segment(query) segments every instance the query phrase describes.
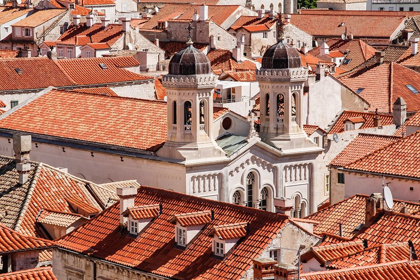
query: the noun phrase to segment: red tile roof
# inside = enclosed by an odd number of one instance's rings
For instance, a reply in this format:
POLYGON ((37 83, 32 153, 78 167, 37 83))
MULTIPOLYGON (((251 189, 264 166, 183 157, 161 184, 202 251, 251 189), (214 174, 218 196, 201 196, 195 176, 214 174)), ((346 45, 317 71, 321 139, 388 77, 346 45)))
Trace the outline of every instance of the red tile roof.
POLYGON ((85 23, 80 24, 76 26, 72 23, 66 31, 57 39, 56 43, 58 44, 85 45, 89 43, 106 43, 111 47, 124 34, 121 24, 110 24, 104 28, 101 23, 97 23, 93 25, 89 28, 85 23))
POLYGON ((101 210, 96 207, 93 206, 89 203, 87 203, 83 200, 75 196, 70 195, 65 198, 65 200, 69 203, 71 207, 74 211, 79 212, 79 210, 81 210, 89 215, 94 215, 98 214, 101 210))
POLYGON ((103 95, 110 96, 118 96, 113 90, 108 87, 100 87, 96 88, 87 88, 77 89, 74 91, 86 93, 91 93, 103 95))
POLYGON ((62 9, 47 9, 45 10, 37 10, 33 13, 27 17, 13 24, 12 23, 12 27, 36 27, 66 12, 66 10, 62 9))
POLYGON ((310 125, 304 124, 303 127, 304 130, 307 135, 309 136, 311 135, 318 130, 321 130, 322 132, 326 132, 323 130, 318 126, 314 125, 310 125))
POLYGON ((358 134, 358 136, 349 144, 332 160, 330 164, 334 166, 344 166, 355 161, 360 158, 369 154, 391 143, 400 139, 400 137, 394 136, 390 136, 371 134, 358 134))
POLYGON ((172 220, 173 222, 177 222, 182 226, 184 227, 198 225, 203 225, 211 222, 212 218, 212 214, 210 210, 206 210, 208 211, 204 211, 188 213, 176 214, 172 220))
POLYGON ((56 61, 56 63, 77 85, 100 84, 129 81, 150 80, 152 77, 142 75, 120 68, 126 66, 127 62, 134 61, 137 65, 138 63, 131 55, 126 57, 114 57, 67 59, 61 59, 56 61), (102 62, 107 67, 104 70, 100 65, 102 62))
POLYGON ((50 248, 56 244, 52 241, 47 240, 30 236, 26 236, 19 233, 9 228, 2 224, 0 224, 0 249, 2 254, 6 254, 16 252, 32 250, 40 250, 50 248))
POLYGON ((262 32, 264 30, 269 30, 277 21, 277 19, 273 19, 267 15, 265 15, 261 18, 258 18, 258 16, 246 16, 242 15, 244 16, 239 17, 231 27, 234 31, 242 27, 249 31, 252 31, 254 27, 261 28, 262 28, 262 32))
POLYGON ((7 8, 1 7, 3 8, 5 8, 0 11, 0 24, 5 24, 9 22, 25 15, 31 12, 33 10, 24 8, 25 9, 17 8, 7 8))
POLYGON ((1 99, 0 102, 0 106, 1 108, 5 108, 6 106, 6 105, 1 99))
POLYGON ((220 239, 224 240, 241 238, 247 235, 247 223, 236 223, 238 224, 233 224, 216 226, 214 227, 212 233, 209 235, 215 235, 220 239))
POLYGON ((84 254, 89 250, 92 256, 98 258, 132 267, 141 270, 172 278, 183 279, 199 278, 204 279, 240 279, 252 264, 252 260, 257 257, 279 232, 287 220, 286 216, 250 208, 186 195, 170 191, 142 186, 138 189, 138 193, 135 199, 135 205, 145 205, 162 203, 163 212, 136 238, 132 238, 127 231, 118 230, 120 224, 118 203, 60 240, 58 245, 64 248, 84 254), (175 227, 170 221, 175 214, 214 210, 214 219, 201 231, 197 235, 186 248, 181 250, 174 246, 175 227), (223 260, 213 258, 211 249, 212 239, 209 235, 215 226, 249 222, 249 233, 227 254, 223 260))
MULTIPOLYGON (((329 130, 328 133, 331 134, 336 133, 340 133, 344 132, 344 125, 346 121, 353 118, 357 118, 361 123, 362 117, 364 121, 363 125, 359 129, 361 130, 374 127, 374 121, 375 113, 360 112, 350 111, 343 111, 340 116, 329 130)), ((382 126, 387 126, 393 124, 393 116, 384 114, 378 114, 381 119, 382 126)))
POLYGON ((230 78, 236 81, 245 82, 252 82, 256 81, 255 71, 238 71, 240 72, 232 71, 225 71, 220 75, 219 80, 223 80, 227 78, 230 78))
POLYGON ((52 225, 68 228, 69 227, 75 222, 81 219, 84 220, 88 220, 81 215, 72 213, 69 213, 49 210, 47 209, 43 209, 37 217, 36 220, 37 223, 52 225))
POLYGON ((387 145, 374 152, 363 157, 345 166, 346 169, 363 171, 366 172, 373 172, 382 174, 395 175, 414 178, 420 178, 420 170, 418 167, 420 164, 420 132, 417 132, 387 145))
POLYGON ((10 58, 14 58, 18 56, 19 52, 18 50, 0 50, 0 58, 5 59, 10 58))
POLYGON ((154 218, 158 216, 160 211, 160 206, 159 204, 156 204, 152 205, 145 205, 129 207, 122 215, 126 216, 130 215, 132 218, 137 220, 144 219, 154 218))
POLYGON ((110 5, 115 5, 115 2, 111 0, 83 0, 84 7, 85 6, 93 6, 110 5))
POLYGON ((313 257, 315 257, 320 264, 325 265, 328 261, 344 256, 350 255, 363 250, 364 248, 363 241, 359 240, 355 241, 341 242, 339 243, 312 247, 308 252, 302 255, 302 259, 307 261, 313 257))
POLYGON ((17 271, 15 272, 5 273, 0 275, 0 280, 57 280, 57 279, 53 273, 51 267, 37 267, 39 268, 35 268, 26 270, 17 271))
POLYGON ((164 100, 166 96, 166 90, 163 86, 161 80, 161 78, 155 78, 155 91, 156 99, 159 100, 164 100))
POLYGON ((211 51, 207 55, 208 59, 209 59, 211 64, 212 70, 216 73, 227 71, 247 71, 256 70, 256 64, 245 59, 243 62, 238 62, 234 60, 231 51, 227 50, 216 49, 211 51))
MULTIPOLYGON (((92 10, 93 9, 89 9, 79 5, 75 5, 75 9, 73 10, 71 10, 71 15, 78 15, 85 16, 90 14, 92 10)), ((52 2, 51 0, 50 2, 52 2)))
POLYGON ((86 44, 86 45, 96 50, 110 49, 112 47, 106 43, 90 43, 86 44))
POLYGON ((378 16, 355 14, 351 15, 319 14, 315 15, 307 14, 293 14, 291 17, 291 24, 292 24, 301 30, 313 36, 328 36, 341 37, 345 30, 340 24, 344 22, 347 27, 347 34, 353 34, 355 38, 361 38, 368 37, 385 38, 389 39, 392 35, 400 26, 404 24, 405 19, 405 15, 397 16, 386 16, 376 15, 378 16))
POLYGON ((404 126, 416 126, 420 127, 420 112, 417 112, 416 114, 412 116, 409 120, 404 123, 404 126))
POLYGON ((312 72, 315 72, 317 65, 320 62, 328 65, 333 63, 328 61, 324 61, 309 53, 304 54, 301 52, 299 52, 301 59, 301 64, 302 66, 307 68, 311 67, 312 72))
POLYGON ((381 112, 392 112, 392 106, 398 97, 402 97, 407 102, 407 111, 411 112, 420 110, 420 96, 412 92, 406 85, 411 85, 415 88, 420 91, 420 73, 395 63, 384 63, 382 64, 367 68, 362 68, 338 78, 344 84, 355 92, 362 89, 359 93, 360 96, 366 100, 371 105, 370 110, 375 110, 376 108, 381 112))
POLYGON ((301 278, 307 280, 355 280, 359 279, 380 280, 411 280, 420 279, 420 275, 417 273, 420 269, 420 262, 410 262, 404 261, 402 262, 398 262, 382 264, 371 266, 357 268, 353 268, 340 270, 335 270, 318 272, 301 274, 301 278))
MULTIPOLYGON (((161 49, 165 51, 165 56, 167 57, 171 57, 176 53, 187 47, 187 46, 186 42, 178 42, 172 41, 170 42, 160 42, 159 46, 160 44, 161 49)), ((193 47, 201 51, 202 52, 206 50, 208 46, 208 44, 203 44, 195 43, 194 42, 193 47)))

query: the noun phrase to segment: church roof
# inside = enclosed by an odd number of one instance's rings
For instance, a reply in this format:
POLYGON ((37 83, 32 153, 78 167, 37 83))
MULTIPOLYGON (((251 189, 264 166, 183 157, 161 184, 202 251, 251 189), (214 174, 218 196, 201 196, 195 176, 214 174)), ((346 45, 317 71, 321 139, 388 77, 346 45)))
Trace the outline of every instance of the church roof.
POLYGON ((222 148, 225 153, 229 156, 233 154, 237 151, 248 144, 247 139, 247 137, 228 134, 223 136, 216 140, 216 143, 222 148))
POLYGON ((169 75, 191 75, 210 74, 211 72, 210 62, 206 55, 200 51, 193 47, 192 43, 179 52, 174 55, 171 59, 169 63, 169 75))
POLYGON ((262 64, 261 68, 268 69, 277 69, 296 68, 301 67, 301 60, 300 55, 296 48, 289 45, 282 40, 267 49, 263 56, 262 60, 262 64))

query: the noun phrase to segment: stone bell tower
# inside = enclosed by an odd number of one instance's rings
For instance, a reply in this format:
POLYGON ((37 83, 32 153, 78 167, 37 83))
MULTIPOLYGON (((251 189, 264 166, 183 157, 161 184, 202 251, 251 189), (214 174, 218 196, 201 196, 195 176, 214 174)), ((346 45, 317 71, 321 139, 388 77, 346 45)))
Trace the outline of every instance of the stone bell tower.
POLYGON ((169 73, 163 77, 162 84, 166 88, 167 96, 167 141, 162 149, 158 152, 159 156, 184 160, 197 160, 205 158, 211 158, 224 156, 223 150, 215 144, 213 133, 213 91, 217 81, 217 77, 212 73, 210 63, 206 55, 193 47, 193 43, 190 37, 186 48, 182 50, 173 56, 169 64, 169 73))

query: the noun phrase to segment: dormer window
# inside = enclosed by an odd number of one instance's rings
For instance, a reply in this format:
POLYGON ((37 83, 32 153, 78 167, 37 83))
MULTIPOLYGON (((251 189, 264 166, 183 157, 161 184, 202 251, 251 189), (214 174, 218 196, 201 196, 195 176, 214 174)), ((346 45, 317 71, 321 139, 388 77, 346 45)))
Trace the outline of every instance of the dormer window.
POLYGON ((171 220, 171 223, 175 224, 175 240, 178 246, 186 247, 189 243, 201 230, 205 224, 209 223, 213 220, 214 216, 213 212, 208 210, 209 211, 194 212, 175 215, 171 220))
POLYGON ((214 255, 219 257, 223 257, 236 245, 240 238, 246 236, 248 229, 248 223, 238 223, 236 224, 225 225, 215 226, 209 235, 214 237, 213 238, 212 248, 214 255))
POLYGON ((177 244, 180 246, 186 246, 186 229, 181 227, 177 227, 177 244))
POLYGON ((125 217, 128 217, 127 229, 131 235, 137 235, 156 217, 160 215, 161 211, 161 207, 158 203, 153 205, 133 206, 128 208, 121 214, 125 217))
POLYGON ((137 235, 138 233, 138 222, 134 220, 130 220, 130 233, 133 234, 137 235))
POLYGON ((215 244, 215 255, 220 256, 224 256, 225 252, 224 251, 224 242, 222 241, 216 241, 214 242, 215 244))

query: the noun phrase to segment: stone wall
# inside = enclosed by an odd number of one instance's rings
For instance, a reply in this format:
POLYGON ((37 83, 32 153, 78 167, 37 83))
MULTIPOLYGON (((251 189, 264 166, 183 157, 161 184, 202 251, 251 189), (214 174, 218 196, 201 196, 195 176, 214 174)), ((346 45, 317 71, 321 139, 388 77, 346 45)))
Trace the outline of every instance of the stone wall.
POLYGON ((124 97, 128 97, 144 99, 154 100, 156 99, 155 92, 154 80, 153 80, 140 84, 128 85, 115 87, 111 86, 108 86, 119 96, 124 97))
POLYGON ((305 32, 299 29, 290 23, 284 26, 284 36, 286 40, 286 42, 290 44, 293 39, 293 44, 297 46, 299 43, 302 47, 305 43, 308 48, 310 51, 313 47, 313 37, 305 32))

